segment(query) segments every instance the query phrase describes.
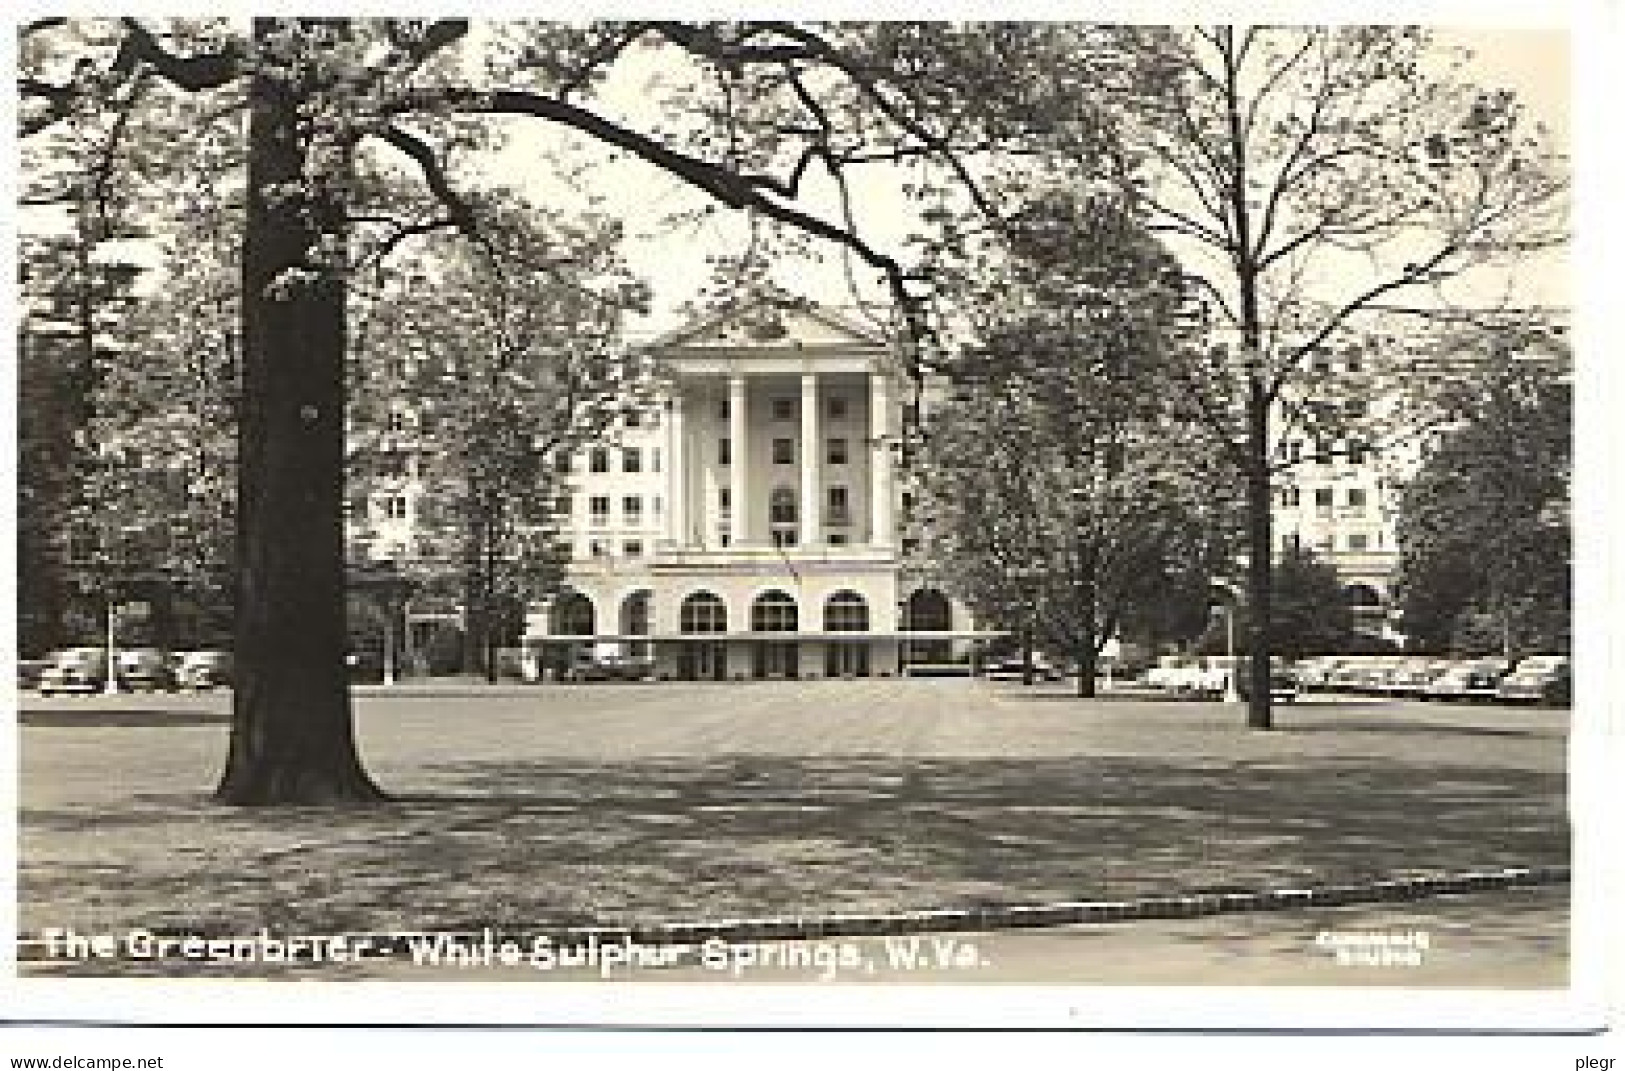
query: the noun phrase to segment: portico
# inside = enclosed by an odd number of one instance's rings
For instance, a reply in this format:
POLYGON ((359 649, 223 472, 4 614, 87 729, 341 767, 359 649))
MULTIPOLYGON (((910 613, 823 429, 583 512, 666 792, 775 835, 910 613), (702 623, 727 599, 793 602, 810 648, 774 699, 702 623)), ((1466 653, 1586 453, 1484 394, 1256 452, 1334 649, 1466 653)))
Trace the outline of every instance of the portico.
POLYGON ((906 628, 901 606, 916 592, 901 590, 893 445, 899 424, 892 352, 882 336, 822 309, 800 305, 786 308, 739 309, 670 336, 652 348, 668 384, 656 441, 668 462, 661 476, 666 507, 651 551, 634 560, 609 555, 571 564, 568 595, 591 605, 563 632, 558 614, 535 613, 529 633, 538 642, 631 642, 652 653, 660 677, 711 679, 893 675, 921 650, 961 655, 978 634, 958 603, 931 622, 931 639, 906 628), (634 594, 648 601, 647 629, 633 637, 596 623, 617 620, 617 607, 634 594))

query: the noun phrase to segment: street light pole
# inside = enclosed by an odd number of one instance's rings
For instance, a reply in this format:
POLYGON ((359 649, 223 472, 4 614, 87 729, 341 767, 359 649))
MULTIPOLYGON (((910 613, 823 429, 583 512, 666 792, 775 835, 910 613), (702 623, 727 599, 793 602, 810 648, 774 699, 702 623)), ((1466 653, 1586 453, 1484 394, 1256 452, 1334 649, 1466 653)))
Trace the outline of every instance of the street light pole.
POLYGON ((1242 702, 1238 686, 1235 655, 1235 631, 1234 626, 1235 608, 1233 603, 1225 603, 1227 644, 1226 653, 1227 666, 1225 691, 1223 701, 1232 704, 1242 702))
POLYGON ((106 667, 103 691, 104 695, 114 695, 118 693, 116 650, 115 651, 117 605, 110 591, 106 598, 105 638, 106 644, 106 667))

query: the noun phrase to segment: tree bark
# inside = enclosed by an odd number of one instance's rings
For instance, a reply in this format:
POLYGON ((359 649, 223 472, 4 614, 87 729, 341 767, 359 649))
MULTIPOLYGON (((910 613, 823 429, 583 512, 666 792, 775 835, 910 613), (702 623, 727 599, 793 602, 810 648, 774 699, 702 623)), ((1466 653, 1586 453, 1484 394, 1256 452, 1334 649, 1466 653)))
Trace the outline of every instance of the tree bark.
POLYGON ((1255 380, 1249 405, 1249 426, 1247 439, 1246 514, 1248 557, 1247 585, 1249 694, 1247 700, 1247 727, 1257 729, 1272 729, 1270 686, 1271 669, 1270 626, 1272 618, 1272 542, 1271 487, 1268 459, 1268 403, 1261 398, 1262 388, 1255 380))
MULTIPOLYGON (((239 476, 233 728, 227 765, 215 798, 237 805, 365 803, 385 798, 361 766, 355 743, 346 669, 345 570, 342 532, 345 300, 343 279, 326 272, 309 273, 311 251, 323 234, 342 230, 340 205, 310 186, 299 113, 301 90, 284 74, 257 72, 250 91, 248 205, 243 264, 243 377, 239 442, 239 476)), ((267 45, 287 24, 257 18, 253 31, 257 44, 267 45)))

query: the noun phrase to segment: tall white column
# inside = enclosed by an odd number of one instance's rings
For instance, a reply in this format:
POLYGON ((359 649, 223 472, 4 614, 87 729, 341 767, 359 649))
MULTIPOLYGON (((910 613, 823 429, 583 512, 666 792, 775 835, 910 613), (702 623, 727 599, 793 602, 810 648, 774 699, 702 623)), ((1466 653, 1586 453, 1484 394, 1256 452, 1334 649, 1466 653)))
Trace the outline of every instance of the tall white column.
POLYGON ((689 544, 686 492, 687 484, 686 434, 683 396, 680 385, 674 388, 668 424, 669 443, 667 453, 667 515, 666 519, 668 536, 679 549, 689 544))
POLYGON ((729 471, 732 544, 738 546, 749 545, 753 534, 749 527, 750 505, 747 494, 747 472, 749 452, 747 438, 747 397, 744 377, 735 375, 729 378, 729 432, 731 453, 729 471))
POLYGON ((800 530, 799 543, 809 549, 821 543, 821 491, 820 470, 821 456, 819 432, 819 400, 816 375, 803 373, 800 381, 801 435, 800 470, 800 530))
POLYGON ((890 418, 890 400, 887 380, 880 374, 871 372, 869 408, 871 533, 870 545, 876 547, 890 547, 894 540, 892 498, 892 457, 888 441, 890 418))

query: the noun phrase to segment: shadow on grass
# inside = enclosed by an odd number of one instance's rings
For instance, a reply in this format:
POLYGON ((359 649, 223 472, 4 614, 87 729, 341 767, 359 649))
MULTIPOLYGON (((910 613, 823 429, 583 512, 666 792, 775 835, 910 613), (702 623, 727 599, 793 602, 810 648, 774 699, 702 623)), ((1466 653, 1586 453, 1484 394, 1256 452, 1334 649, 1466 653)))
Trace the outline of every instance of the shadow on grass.
POLYGON ((23 927, 89 923, 243 933, 268 925, 293 931, 603 924, 770 915, 903 910, 1364 881, 1399 875, 1568 862, 1564 775, 1518 768, 1406 763, 1370 757, 1289 763, 1097 756, 1059 759, 723 756, 701 759, 449 763, 421 768, 422 785, 376 807, 260 810, 220 807, 197 795, 137 795, 118 808, 23 809, 20 885, 23 927))

